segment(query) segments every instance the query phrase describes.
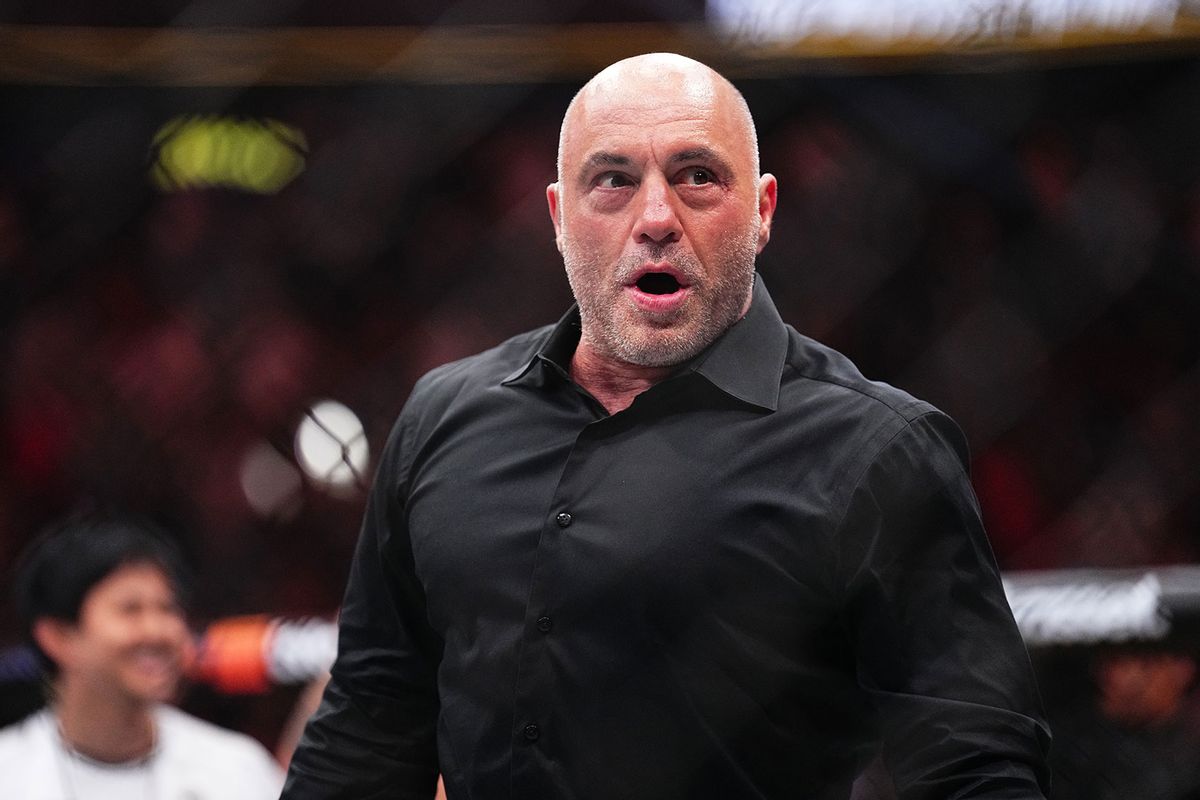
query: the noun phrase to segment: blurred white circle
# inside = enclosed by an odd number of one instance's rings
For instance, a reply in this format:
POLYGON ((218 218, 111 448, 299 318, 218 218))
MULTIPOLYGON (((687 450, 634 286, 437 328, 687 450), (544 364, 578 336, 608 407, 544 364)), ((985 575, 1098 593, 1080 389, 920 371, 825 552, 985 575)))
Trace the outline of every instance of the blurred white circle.
POLYGON ((250 507, 262 518, 294 519, 300 509, 299 497, 302 481, 300 473, 292 463, 265 441, 260 441, 251 447, 243 457, 240 472, 240 480, 243 492, 250 507))
POLYGON ((362 423, 354 413, 343 404, 330 400, 323 400, 312 406, 307 412, 296 433, 295 446, 298 463, 309 478, 319 484, 333 489, 362 485, 369 455, 369 449, 362 423))

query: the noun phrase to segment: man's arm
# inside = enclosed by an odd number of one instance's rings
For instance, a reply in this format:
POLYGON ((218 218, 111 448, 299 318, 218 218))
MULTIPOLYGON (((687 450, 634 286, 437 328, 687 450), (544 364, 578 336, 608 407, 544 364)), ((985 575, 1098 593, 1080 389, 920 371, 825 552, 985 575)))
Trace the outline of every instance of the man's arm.
POLYGON ((415 576, 401 496, 406 477, 402 465, 403 419, 385 449, 367 507, 339 619, 339 651, 320 705, 309 722, 291 761, 282 800, 370 800, 378 797, 433 800, 437 776, 436 725, 438 710, 436 671, 442 644, 427 623, 424 594, 415 576))
POLYGON ((884 737, 884 755, 901 798, 1023 800, 1045 797, 1049 782, 1047 759, 1049 738, 1028 657, 1007 603, 966 471, 966 446, 956 426, 946 416, 932 412, 909 423, 878 451, 859 479, 841 528, 846 617, 857 654, 858 678, 879 711, 884 737))

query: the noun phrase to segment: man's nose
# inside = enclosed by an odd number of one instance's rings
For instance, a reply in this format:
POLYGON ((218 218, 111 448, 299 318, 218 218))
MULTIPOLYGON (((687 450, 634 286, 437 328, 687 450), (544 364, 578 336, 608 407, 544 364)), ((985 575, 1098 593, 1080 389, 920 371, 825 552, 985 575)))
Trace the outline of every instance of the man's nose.
POLYGON ((642 203, 639 215, 632 232, 635 242, 656 244, 660 245, 678 241, 681 236, 682 231, 675 204, 679 201, 664 177, 658 176, 644 180, 642 184, 642 203))

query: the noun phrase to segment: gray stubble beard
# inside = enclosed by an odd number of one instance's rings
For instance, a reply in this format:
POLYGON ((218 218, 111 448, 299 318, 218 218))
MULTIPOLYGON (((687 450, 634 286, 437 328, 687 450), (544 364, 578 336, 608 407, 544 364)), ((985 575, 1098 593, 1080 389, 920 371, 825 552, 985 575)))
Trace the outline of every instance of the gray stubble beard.
POLYGON ((626 259, 620 264, 611 283, 603 284, 598 279, 602 272, 594 254, 583 252, 569 237, 564 237, 563 256, 569 283, 580 308, 583 340, 601 354, 637 366, 660 367, 677 365, 700 353, 740 319, 753 283, 757 245, 758 224, 756 219, 754 225, 729 236, 717 254, 718 265, 715 275, 705 275, 694 255, 669 245, 662 247, 648 246, 644 252, 626 259), (646 336, 635 336, 619 322, 615 309, 622 300, 624 278, 636 271, 647 260, 668 260, 692 282, 693 300, 700 300, 699 316, 680 330, 661 328, 646 336))

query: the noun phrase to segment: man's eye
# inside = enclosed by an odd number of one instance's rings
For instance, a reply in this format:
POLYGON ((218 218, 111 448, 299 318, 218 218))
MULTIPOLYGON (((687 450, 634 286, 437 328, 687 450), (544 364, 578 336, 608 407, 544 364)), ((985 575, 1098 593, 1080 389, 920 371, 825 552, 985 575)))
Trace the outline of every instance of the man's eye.
POLYGON ((703 185, 711 183, 715 181, 715 177, 709 170, 701 168, 689 168, 683 172, 683 182, 692 185, 703 185))
POLYGON ((606 173, 598 178, 597 185, 602 188, 621 188, 633 185, 632 181, 628 176, 618 173, 606 173))

